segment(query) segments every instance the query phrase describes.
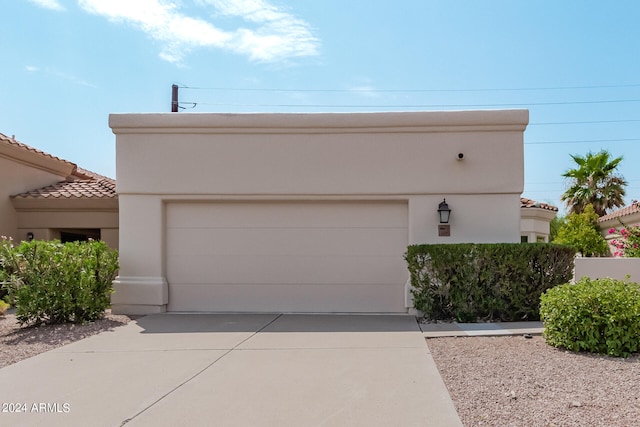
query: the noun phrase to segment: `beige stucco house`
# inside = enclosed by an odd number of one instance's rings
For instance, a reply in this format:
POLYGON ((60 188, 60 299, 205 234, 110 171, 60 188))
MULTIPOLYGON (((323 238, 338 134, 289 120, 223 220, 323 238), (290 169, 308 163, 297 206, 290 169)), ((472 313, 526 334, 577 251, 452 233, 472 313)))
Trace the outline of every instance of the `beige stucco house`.
POLYGON ((586 276, 592 278, 601 278, 608 277, 620 280, 629 280, 640 283, 640 259, 634 258, 620 257, 616 255, 617 249, 612 245, 612 241, 621 237, 617 232, 609 233, 612 228, 618 230, 630 226, 636 226, 640 225, 640 206, 636 202, 603 216, 598 219, 598 225, 601 233, 608 242, 612 257, 606 257, 576 258, 574 275, 576 280, 586 276))
MULTIPOLYGON (((113 310, 120 313, 189 312, 367 312, 404 313, 411 307, 407 270, 403 257, 407 245, 417 243, 494 242, 521 242, 521 212, 546 211, 539 207, 522 207, 523 175, 523 133, 528 123, 528 110, 496 111, 312 114, 112 114, 108 122, 115 133, 120 220, 120 275, 114 283, 113 310), (451 210, 449 223, 441 224, 438 210, 444 200, 451 210)), ((532 222, 531 233, 539 233, 532 222)))
POLYGON ((43 152, 20 142, 12 138, 0 133, 0 235, 11 237, 17 241, 31 239, 85 240, 89 238, 101 239, 114 248, 118 248, 118 200, 115 191, 115 181, 111 179, 80 168, 75 164, 43 152))
POLYGON ((640 205, 635 202, 601 217, 598 220, 598 226, 601 233, 610 244, 611 253, 613 254, 617 251, 611 244, 612 240, 621 238, 618 232, 610 233, 609 232, 612 228, 618 230, 630 226, 636 226, 640 225, 640 205))
POLYGON ((526 198, 520 198, 521 206, 521 220, 520 224, 521 232, 521 242, 525 243, 544 242, 549 242, 550 230, 550 222, 557 216, 558 208, 549 204, 539 202, 526 198))
POLYGON ((612 212, 599 218, 598 221, 598 225, 603 235, 609 235, 608 230, 612 228, 619 229, 626 226, 640 225, 640 205, 636 203, 633 203, 629 205, 612 212))

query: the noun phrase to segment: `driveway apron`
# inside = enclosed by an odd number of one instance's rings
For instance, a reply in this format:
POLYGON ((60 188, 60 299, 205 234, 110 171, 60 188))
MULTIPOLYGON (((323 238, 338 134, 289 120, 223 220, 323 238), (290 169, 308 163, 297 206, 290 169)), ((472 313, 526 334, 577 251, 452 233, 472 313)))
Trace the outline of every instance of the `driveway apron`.
POLYGON ((0 369, 0 425, 33 426, 356 426, 462 426, 414 316, 373 315, 171 314, 145 316, 118 329, 94 336, 0 369))

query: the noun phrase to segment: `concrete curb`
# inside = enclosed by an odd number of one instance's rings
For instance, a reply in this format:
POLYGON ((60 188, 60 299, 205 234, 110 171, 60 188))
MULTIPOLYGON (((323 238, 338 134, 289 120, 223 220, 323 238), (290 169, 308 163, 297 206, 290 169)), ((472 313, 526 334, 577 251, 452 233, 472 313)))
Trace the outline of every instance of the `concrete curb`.
POLYGON ((499 336, 522 335, 526 334, 535 335, 541 335, 544 328, 542 322, 497 322, 493 323, 418 323, 425 338, 449 337, 472 336, 499 336))

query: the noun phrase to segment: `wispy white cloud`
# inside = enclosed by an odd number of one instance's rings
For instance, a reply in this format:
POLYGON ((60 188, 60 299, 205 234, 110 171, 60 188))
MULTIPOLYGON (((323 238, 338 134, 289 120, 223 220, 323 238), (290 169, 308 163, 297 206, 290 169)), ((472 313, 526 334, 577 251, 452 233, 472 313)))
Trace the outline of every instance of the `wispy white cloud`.
POLYGON ((97 88, 97 86, 88 82, 87 81, 76 76, 75 75, 63 72, 55 68, 47 67, 43 69, 39 67, 31 65, 26 65, 25 68, 26 71, 32 73, 42 73, 61 79, 65 80, 77 85, 89 87, 93 88, 97 88))
POLYGON ((281 9, 263 0, 200 0, 200 2, 211 5, 221 14, 241 18, 245 21, 258 25, 254 29, 240 28, 235 31, 232 44, 236 51, 249 55, 250 59, 268 61, 272 58, 280 58, 317 55, 318 51, 319 41, 312 31, 308 23, 281 9))
POLYGON ((58 0, 28 0, 30 1, 36 5, 44 8, 52 10, 61 11, 65 10, 65 9, 60 3, 58 0))
POLYGON ((374 81, 370 78, 366 76, 358 76, 353 78, 353 83, 347 86, 347 90, 351 91, 353 93, 364 97, 371 98, 377 98, 382 95, 380 91, 375 87, 374 81))
MULTIPOLYGON (((197 5, 208 9, 209 15, 220 17, 231 17, 240 19, 243 23, 232 30, 223 30, 209 20, 196 16, 189 16, 179 10, 182 2, 166 0, 78 0, 80 7, 90 13, 102 16, 112 21, 126 23, 140 29, 161 44, 160 58, 179 64, 189 52, 198 47, 210 47, 223 49, 248 56, 252 61, 275 62, 292 58, 317 55, 320 43, 308 23, 283 9, 271 4, 266 0, 191 0, 197 5)), ((41 7, 59 11, 65 10, 59 0, 28 0, 41 7)))
POLYGON ((252 28, 239 27, 233 30, 223 30, 211 22, 200 17, 188 16, 180 11, 180 3, 163 0, 138 0, 134 2, 127 0, 79 0, 80 6, 87 12, 105 17, 113 22, 123 22, 134 26, 162 44, 160 57, 170 62, 180 63, 189 52, 196 48, 203 47, 219 48, 246 55, 253 61, 274 62, 291 58, 318 55, 319 41, 306 22, 279 8, 263 0, 195 0, 196 5, 213 8, 214 16, 228 16, 240 18, 252 28))
POLYGON ((371 98, 376 98, 380 96, 380 94, 373 86, 369 85, 360 85, 358 86, 353 86, 348 89, 350 91, 359 95, 371 98))

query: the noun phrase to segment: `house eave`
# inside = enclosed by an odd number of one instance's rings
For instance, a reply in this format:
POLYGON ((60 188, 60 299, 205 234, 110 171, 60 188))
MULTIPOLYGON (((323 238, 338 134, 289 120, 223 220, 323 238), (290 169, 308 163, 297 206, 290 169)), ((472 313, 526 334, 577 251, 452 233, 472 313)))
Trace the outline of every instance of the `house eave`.
POLYGON ((557 211, 546 209, 531 207, 521 208, 521 219, 535 219, 549 221, 553 220, 557 215, 557 211))
POLYGON ((11 199, 16 212, 29 212, 38 211, 42 212, 59 211, 83 211, 118 212, 119 205, 117 198, 30 198, 12 197, 11 199))
POLYGON ((76 168, 76 165, 70 162, 44 155, 40 153, 28 150, 13 144, 4 143, 0 145, 0 157, 38 169, 66 178, 71 175, 76 168))

